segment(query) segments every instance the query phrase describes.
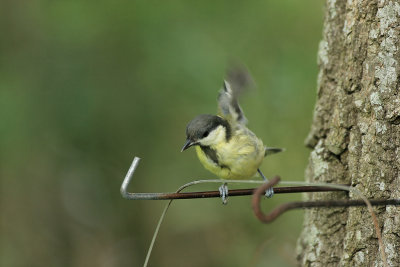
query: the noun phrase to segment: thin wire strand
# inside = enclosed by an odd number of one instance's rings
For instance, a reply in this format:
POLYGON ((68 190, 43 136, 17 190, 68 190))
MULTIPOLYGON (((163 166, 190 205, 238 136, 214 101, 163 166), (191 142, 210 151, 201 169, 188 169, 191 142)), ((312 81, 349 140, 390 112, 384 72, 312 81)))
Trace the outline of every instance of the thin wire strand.
MULTIPOLYGON (((169 208, 173 201, 173 199, 170 199, 164 208, 155 230, 153 234, 152 240, 149 247, 148 251, 146 255, 145 261, 143 267, 147 267, 152 251, 153 247, 154 247, 155 241, 158 235, 161 225, 164 220, 166 214, 169 208)), ((189 183, 180 187, 176 192, 177 193, 181 192, 184 189, 192 185, 195 185, 196 183, 189 183)))
MULTIPOLYGON (((170 199, 164 208, 157 225, 152 238, 145 260, 143 267, 147 267, 153 248, 160 229, 162 222, 163 222, 167 212, 169 208, 173 201, 173 199, 170 199)), ((221 183, 221 180, 197 180, 190 182, 179 187, 177 191, 174 193, 178 193, 187 188, 191 186, 192 186, 204 183, 221 183)), ((259 184, 263 183, 262 181, 250 180, 236 180, 232 182, 235 183, 255 183, 259 184)), ((134 168, 131 167, 126 177, 130 174, 130 177, 131 177, 138 164, 138 159, 134 168), (133 171, 130 170, 133 169, 133 171)), ((126 189, 129 184, 131 178, 128 178, 130 179, 125 183, 124 187, 126 192, 126 189)), ((136 160, 131 164, 134 165, 135 161, 136 160)), ((121 188, 121 193, 122 191, 122 186, 121 188)))
POLYGON ((145 261, 143 265, 143 267, 147 267, 149 259, 150 259, 151 253, 155 243, 155 241, 158 235, 159 230, 166 214, 173 200, 170 200, 166 205, 164 208, 155 230, 147 253, 146 256, 145 261))

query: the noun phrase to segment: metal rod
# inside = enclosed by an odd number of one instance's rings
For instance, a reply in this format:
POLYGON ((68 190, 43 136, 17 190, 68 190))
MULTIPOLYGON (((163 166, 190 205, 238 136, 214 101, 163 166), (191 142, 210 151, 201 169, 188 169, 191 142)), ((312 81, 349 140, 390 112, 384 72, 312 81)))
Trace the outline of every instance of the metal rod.
MULTIPOLYGON (((151 198, 154 200, 160 200, 181 199, 185 199, 208 198, 220 198, 220 191, 204 191, 202 192, 197 192, 175 193, 156 193, 159 194, 156 198, 151 198)), ((340 189, 335 189, 326 187, 320 188, 322 187, 306 186, 300 187, 274 187, 274 194, 292 193, 313 192, 343 191, 340 189)), ((257 188, 251 188, 247 189, 239 189, 229 190, 229 197, 236 196, 245 196, 252 195, 257 188)))
MULTIPOLYGON (((185 193, 133 193, 127 192, 127 188, 131 181, 141 158, 135 157, 129 169, 121 186, 120 192, 123 198, 130 200, 160 200, 183 199, 208 198, 220 198, 220 191, 189 192, 185 193)), ((290 193, 313 192, 344 191, 336 188, 323 187, 319 186, 298 186, 296 187, 278 187, 274 188, 274 193, 279 194, 290 193)), ((237 196, 241 196, 252 195, 257 188, 251 188, 247 189, 241 189, 229 190, 228 197, 237 196)))

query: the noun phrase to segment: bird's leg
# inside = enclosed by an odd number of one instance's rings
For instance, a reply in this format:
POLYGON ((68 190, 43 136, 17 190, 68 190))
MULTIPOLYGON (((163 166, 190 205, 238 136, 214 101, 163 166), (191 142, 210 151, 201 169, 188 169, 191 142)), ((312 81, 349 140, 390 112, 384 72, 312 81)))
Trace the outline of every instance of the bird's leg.
MULTIPOLYGON (((272 198, 274 194, 274 191, 272 187, 271 187, 267 189, 265 195, 268 198, 272 198)), ((260 169, 257 170, 258 172, 264 180, 266 182, 268 182, 268 180, 263 174, 260 169)))
POLYGON ((219 188, 220 195, 222 200, 222 202, 225 206, 227 204, 228 190, 228 188, 227 183, 223 183, 219 188))

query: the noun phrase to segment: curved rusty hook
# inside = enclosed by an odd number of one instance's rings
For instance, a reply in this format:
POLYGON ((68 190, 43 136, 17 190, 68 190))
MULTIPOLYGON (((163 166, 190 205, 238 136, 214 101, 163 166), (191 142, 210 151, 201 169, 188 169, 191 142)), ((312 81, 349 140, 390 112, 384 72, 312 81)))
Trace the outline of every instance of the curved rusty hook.
POLYGON ((260 201, 261 197, 268 188, 272 188, 275 185, 280 181, 280 176, 276 176, 270 180, 266 183, 262 185, 254 191, 252 199, 252 207, 254 212, 256 216, 261 222, 268 223, 273 221, 276 217, 280 215, 280 213, 274 214, 276 213, 275 211, 277 210, 272 211, 270 214, 266 215, 262 212, 260 205, 260 201))
MULTIPOLYGON (((343 207, 366 206, 365 201, 361 199, 347 200, 306 201, 289 202, 282 204, 271 211, 270 213, 266 214, 263 213, 260 206, 260 200, 263 195, 267 189, 277 184, 280 180, 280 176, 276 176, 268 182, 262 185, 254 191, 252 199, 252 206, 254 213, 259 220, 264 223, 269 223, 273 221, 278 217, 285 212, 289 210, 301 208, 326 208, 343 207)), ((385 206, 387 205, 400 206, 400 199, 370 199, 369 201, 372 206, 385 206)))

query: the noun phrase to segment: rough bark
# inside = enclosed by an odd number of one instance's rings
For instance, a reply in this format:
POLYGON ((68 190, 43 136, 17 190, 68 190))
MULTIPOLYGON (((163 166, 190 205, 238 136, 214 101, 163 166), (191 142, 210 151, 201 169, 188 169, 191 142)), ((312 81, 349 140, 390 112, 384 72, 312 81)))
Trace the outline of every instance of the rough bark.
MULTIPOLYGON (((400 121, 399 72, 400 5, 400 1, 352 0, 327 0, 323 39, 320 43, 318 56, 320 68, 318 80, 318 94, 311 131, 306 141, 307 146, 312 148, 306 174, 307 180, 339 183, 348 183, 360 190, 369 198, 400 198, 400 121)), ((370 215, 366 208, 335 209, 318 209, 306 211, 303 231, 298 242, 298 256, 299 264, 305 266, 382 266, 377 238, 370 215)), ((385 249, 390 266, 400 266, 400 207, 381 207, 375 209, 381 227, 385 249)), ((358 198, 352 194, 338 193, 319 193, 307 197, 312 199, 358 198)))

